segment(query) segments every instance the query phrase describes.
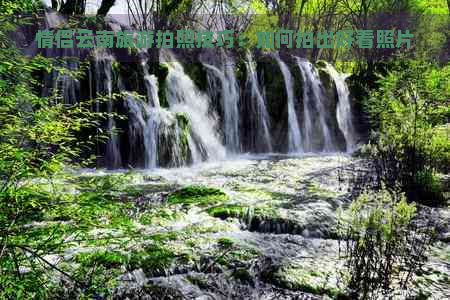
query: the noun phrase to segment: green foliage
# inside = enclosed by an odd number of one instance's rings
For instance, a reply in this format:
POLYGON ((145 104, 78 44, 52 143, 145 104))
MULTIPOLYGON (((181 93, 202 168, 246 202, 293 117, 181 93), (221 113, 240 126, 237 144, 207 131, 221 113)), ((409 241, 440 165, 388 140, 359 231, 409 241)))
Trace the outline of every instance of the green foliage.
POLYGON ((81 295, 81 299, 85 298, 89 299, 96 295, 101 295, 105 296, 110 295, 113 289, 116 285, 116 277, 121 274, 120 267, 128 262, 128 256, 116 251, 101 250, 89 253, 78 253, 73 260, 79 264, 77 268, 73 273, 73 280, 77 281, 79 286, 83 287, 83 294, 81 295))
POLYGON ((420 269, 426 259, 425 253, 433 240, 433 231, 431 226, 416 227, 413 222, 416 212, 416 207, 414 203, 408 204, 404 194, 394 191, 394 192, 383 189, 378 192, 371 191, 362 193, 341 216, 340 229, 345 242, 344 249, 345 264, 346 268, 341 274, 342 281, 346 284, 354 298, 363 299, 370 299, 381 294, 386 298, 394 288, 406 288, 410 282, 414 273, 420 269))
POLYGON ((410 200, 419 201, 428 204, 442 204, 442 198, 438 192, 437 185, 428 180, 424 180, 424 175, 439 172, 447 172, 450 164, 450 143, 446 132, 442 128, 449 118, 448 101, 450 97, 450 66, 440 67, 436 65, 419 62, 405 62, 400 60, 386 76, 382 76, 379 81, 379 88, 372 90, 365 107, 370 117, 372 129, 376 130, 373 135, 372 142, 364 149, 374 160, 379 177, 390 187, 400 184, 410 200))
MULTIPOLYGON (((42 266, 30 261, 36 259, 45 265, 41 250, 50 246, 53 235, 49 236, 47 241, 36 244, 32 243, 36 234, 36 230, 24 230, 23 226, 32 221, 41 219, 46 211, 50 210, 58 200, 53 193, 39 188, 35 183, 36 176, 45 179, 62 171, 64 165, 78 159, 80 151, 92 142, 89 138, 81 142, 76 140, 76 134, 97 124, 89 109, 90 103, 75 105, 66 105, 58 102, 58 92, 46 98, 40 96, 41 82, 33 76, 37 74, 49 73, 54 70, 61 71, 57 61, 37 56, 31 58, 23 56, 15 46, 9 35, 19 24, 12 18, 2 18, 2 26, 0 30, 0 109, 0 244, 0 256, 0 282, 0 298, 45 298, 45 275, 42 271, 42 266), (23 274, 19 273, 19 265, 31 269, 23 274)), ((34 1, 26 1, 19 4, 7 1, 1 3, 3 12, 14 12, 34 9, 34 1)))
POLYGON ((0 3, 0 10, 1 14, 7 15, 12 14, 23 13, 27 12, 29 13, 33 12, 38 4, 40 4, 40 1, 31 0, 17 1, 6 0, 2 0, 0 3))
POLYGON ((122 253, 113 251, 102 250, 90 253, 80 253, 75 256, 74 260, 83 266, 88 267, 94 264, 102 265, 109 268, 113 268, 127 263, 128 257, 122 253))

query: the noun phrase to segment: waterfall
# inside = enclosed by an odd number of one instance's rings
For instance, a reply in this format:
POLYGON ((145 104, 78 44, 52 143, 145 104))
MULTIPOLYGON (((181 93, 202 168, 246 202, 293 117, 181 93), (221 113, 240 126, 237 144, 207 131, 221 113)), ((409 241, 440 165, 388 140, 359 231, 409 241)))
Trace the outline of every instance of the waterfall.
POLYGON ((114 132, 115 128, 115 121, 113 116, 110 115, 113 113, 113 101, 112 97, 113 85, 113 72, 112 67, 113 57, 105 51, 98 51, 95 56, 96 62, 96 87, 97 93, 102 92, 106 92, 108 97, 107 106, 108 119, 107 120, 108 140, 106 146, 106 151, 105 158, 108 165, 113 168, 118 168, 122 166, 122 162, 119 147, 119 141, 116 132, 114 132))
POLYGON ((153 107, 160 107, 160 104, 158 94, 158 81, 155 75, 149 73, 147 62, 148 61, 144 60, 141 63, 143 69, 144 77, 144 83, 146 88, 148 101, 152 104, 153 107))
MULTIPOLYGON (((128 122, 130 146, 130 153, 132 153, 133 148, 139 145, 140 137, 142 136, 143 151, 144 157, 144 168, 157 168, 157 143, 158 125, 155 118, 152 115, 152 110, 148 105, 148 104, 140 100, 135 99, 130 93, 127 97, 126 102, 129 112, 128 122)), ((139 148, 135 149, 139 151, 139 148)))
POLYGON ((353 121, 349 95, 350 93, 347 84, 344 82, 348 75, 339 73, 336 70, 331 64, 327 63, 325 68, 333 80, 335 84, 338 96, 338 101, 337 105, 336 114, 337 119, 339 128, 342 132, 345 138, 346 144, 346 151, 350 152, 354 149, 356 142, 356 136, 355 131, 353 125, 353 121))
MULTIPOLYGON (((217 130, 217 117, 210 110, 209 104, 210 100, 205 94, 199 91, 193 82, 185 72, 181 64, 168 52, 161 52, 165 58, 169 70, 167 78, 167 97, 171 111, 178 113, 184 113, 189 120, 191 128, 191 134, 196 147, 195 149, 191 148, 191 152, 199 151, 204 158, 210 160, 219 160, 224 158, 226 153, 224 147, 221 143, 217 130)), ((193 159, 200 156, 201 155, 193 155, 193 159)))
MULTIPOLYGON (((79 102, 81 96, 95 97, 94 90, 99 97, 92 110, 108 113, 104 126, 108 136, 105 147, 97 148, 98 153, 103 152, 105 165, 111 168, 119 168, 128 165, 149 168, 181 166, 188 163, 196 163, 206 160, 221 160, 228 154, 240 154, 243 147, 253 152, 273 152, 271 129, 275 132, 280 129, 269 122, 287 122, 287 134, 285 142, 277 138, 276 149, 286 149, 290 153, 296 153, 320 151, 329 152, 344 148, 344 142, 337 139, 344 136, 346 151, 353 151, 356 141, 356 134, 354 129, 348 88, 345 82, 346 76, 339 73, 329 64, 319 70, 306 60, 296 57, 296 63, 303 79, 303 108, 298 102, 301 95, 294 95, 294 78, 288 66, 278 54, 272 54, 282 74, 287 97, 287 114, 276 111, 275 102, 269 107, 265 96, 266 88, 257 72, 258 68, 250 51, 246 53, 246 68, 245 91, 240 90, 233 63, 203 64, 208 79, 210 95, 199 90, 181 65, 168 50, 161 50, 161 60, 168 71, 163 92, 158 90, 158 78, 150 72, 145 52, 141 53, 140 60, 141 74, 144 85, 143 95, 127 92, 125 88, 141 88, 137 85, 129 82, 121 83, 120 74, 114 72, 115 59, 111 51, 104 49, 94 49, 92 53, 96 60, 89 66, 89 92, 75 76, 71 76, 71 71, 81 71, 79 62, 69 58, 61 65, 69 71, 49 74, 45 87, 48 96, 52 90, 61 90, 61 102, 72 104, 79 102), (122 112, 122 107, 128 110, 128 124, 118 123, 126 135, 117 135, 115 112, 122 112), (115 90, 126 96, 117 106, 112 95, 115 90), (168 107, 160 107, 159 91, 166 95, 168 107), (321 76, 323 70, 327 72, 326 81, 321 82, 321 76), (241 99, 241 91, 245 98, 241 99)), ((46 26, 50 28, 65 21, 49 13, 46 26)), ((55 54, 71 57, 83 56, 72 49, 61 49, 55 54)))
POLYGON ((216 88, 210 83, 213 81, 210 77, 214 77, 220 80, 221 87, 220 85, 221 94, 220 92, 221 103, 223 110, 223 121, 224 125, 223 129, 226 148, 230 152, 235 154, 239 152, 240 148, 239 121, 239 112, 238 108, 239 96, 239 87, 237 83, 233 68, 228 64, 224 65, 223 71, 212 65, 207 64, 203 64, 208 70, 208 77, 211 88, 216 88))
POLYGON ((261 91, 261 89, 258 83, 258 78, 255 65, 250 51, 247 51, 246 70, 247 68, 247 80, 246 85, 250 87, 251 91, 251 100, 255 101, 256 103, 255 111, 253 111, 257 122, 256 135, 254 138, 264 151, 268 152, 272 152, 272 145, 271 138, 269 130, 269 117, 266 106, 266 101, 261 91))
POLYGON ((274 56, 282 72, 285 84, 286 91, 287 95, 288 111, 288 126, 289 130, 288 135, 288 149, 290 153, 298 153, 302 151, 301 146, 301 135, 299 125, 295 108, 292 76, 287 65, 282 61, 280 57, 277 52, 274 56))
POLYGON ((144 163, 144 167, 152 169, 160 166, 161 162, 159 157, 159 153, 170 153, 168 161, 164 162, 167 166, 181 166, 187 162, 182 152, 182 143, 180 139, 181 131, 176 118, 173 113, 162 108, 156 107, 152 107, 147 103, 142 100, 135 98, 132 94, 128 94, 126 101, 129 113, 129 132, 130 146, 135 147, 143 144, 144 163))
MULTIPOLYGON (((311 119, 312 117, 312 113, 311 108, 312 104, 310 100, 306 86, 303 86, 303 127, 304 131, 303 138, 303 148, 305 152, 312 152, 313 150, 312 140, 313 134, 313 127, 311 119)), ((300 69, 303 78, 306 78, 306 74, 311 65, 308 61, 302 61, 300 58, 296 57, 296 62, 300 69)))
POLYGON ((63 51, 63 56, 74 57, 64 62, 64 67, 66 68, 66 72, 57 75, 57 82, 60 86, 64 101, 64 104, 73 104, 77 103, 79 98, 78 94, 80 89, 80 85, 79 81, 75 76, 70 73, 75 72, 79 69, 79 63, 76 59, 77 54, 75 52, 73 48, 65 48, 61 51, 63 51))
MULTIPOLYGON (((309 62, 297 58, 297 62, 304 81, 303 90, 304 88, 304 104, 307 108, 304 112, 304 114, 311 115, 309 104, 314 104, 318 114, 324 144, 322 150, 326 152, 330 152, 335 150, 335 147, 332 141, 331 132, 327 120, 328 113, 324 103, 326 101, 321 82, 317 69, 309 62), (311 103, 311 98, 312 96, 313 103, 311 103)), ((305 131, 307 136, 308 143, 311 143, 313 136, 312 127, 311 119, 309 116, 305 121, 305 131)), ((305 148, 308 149, 312 145, 305 143, 305 148)))

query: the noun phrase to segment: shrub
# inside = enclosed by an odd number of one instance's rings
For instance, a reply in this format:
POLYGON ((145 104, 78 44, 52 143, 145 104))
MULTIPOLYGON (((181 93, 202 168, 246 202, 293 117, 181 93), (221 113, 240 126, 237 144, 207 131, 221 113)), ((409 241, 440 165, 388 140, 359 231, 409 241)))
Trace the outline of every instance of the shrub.
POLYGON ((421 268, 426 259, 425 254, 434 237, 432 226, 428 225, 420 227, 413 222, 416 212, 415 203, 407 203, 404 193, 392 192, 384 188, 378 192, 371 191, 362 193, 341 216, 340 228, 344 243, 340 243, 340 249, 344 255, 345 261, 345 268, 340 272, 341 278, 349 290, 352 298, 367 299, 375 298, 381 294, 386 298, 391 294, 396 284, 402 289, 405 289, 411 281, 413 274, 421 268))
POLYGON ((392 188, 399 184, 409 200, 429 204, 442 204, 443 197, 439 190, 423 185, 432 183, 428 180, 423 180, 425 176, 439 172, 447 172, 450 161, 450 144, 446 130, 442 129, 449 117, 448 102, 450 91, 448 80, 450 73, 450 67, 441 67, 431 64, 404 61, 394 66, 390 72, 378 81, 379 87, 371 92, 365 108, 369 115, 373 132, 369 146, 365 149, 367 154, 372 158, 374 168, 379 181, 392 188))

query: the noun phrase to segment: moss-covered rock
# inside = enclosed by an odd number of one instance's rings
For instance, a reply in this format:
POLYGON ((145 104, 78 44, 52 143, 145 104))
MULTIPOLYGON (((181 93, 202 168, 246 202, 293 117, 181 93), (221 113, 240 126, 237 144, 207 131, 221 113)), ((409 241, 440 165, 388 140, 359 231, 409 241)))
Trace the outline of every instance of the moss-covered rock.
POLYGON ((253 276, 252 275, 247 268, 238 268, 233 271, 232 276, 243 283, 249 284, 253 284, 254 280, 253 276))
POLYGON ((208 210, 208 212, 211 216, 222 219, 226 219, 230 217, 239 218, 243 216, 247 210, 249 208, 239 205, 234 204, 230 204, 228 205, 223 205, 211 207, 208 210))
POLYGON ((181 153, 182 157, 179 159, 184 163, 182 164, 190 163, 192 159, 190 150, 189 145, 189 139, 191 132, 191 124, 189 118, 186 113, 185 113, 180 112, 176 114, 176 118, 178 126, 180 130, 179 142, 180 144, 181 153))
POLYGON ((154 62, 153 63, 149 63, 149 67, 150 73, 155 74, 158 80, 158 95, 161 107, 169 107, 166 92, 166 79, 168 75, 169 71, 169 67, 166 63, 162 63, 154 62))
POLYGON ((202 91, 206 91, 208 87, 207 73, 203 66, 203 64, 199 62, 189 62, 191 63, 187 63, 183 64, 183 68, 186 73, 192 80, 198 88, 202 91))
POLYGON ((320 268, 316 268, 308 265, 281 265, 279 266, 274 266, 271 271, 265 274, 265 280, 282 288, 294 290, 299 290, 317 295, 321 295, 325 294, 331 297, 336 297, 342 293, 337 286, 337 284, 329 273, 321 271, 320 268))
POLYGON ((198 185, 190 185, 192 186, 187 186, 172 193, 168 196, 168 202, 172 204, 178 204, 189 205, 194 204, 203 206, 206 205, 210 205, 215 203, 227 201, 229 198, 226 193, 219 189, 215 188, 198 185))
POLYGON ((167 247, 159 243, 153 243, 145 247, 143 250, 132 253, 131 257, 129 261, 129 268, 133 270, 141 268, 145 273, 146 275, 151 276, 165 275, 173 262, 175 262, 176 254, 167 247))

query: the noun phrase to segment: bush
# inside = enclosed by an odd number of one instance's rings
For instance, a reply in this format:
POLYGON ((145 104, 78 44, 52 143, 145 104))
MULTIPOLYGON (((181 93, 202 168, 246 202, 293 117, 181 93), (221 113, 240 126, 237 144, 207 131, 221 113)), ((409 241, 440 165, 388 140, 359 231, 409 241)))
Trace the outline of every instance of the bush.
MULTIPOLYGON (((50 73, 60 68, 54 60, 37 56, 30 58, 22 54, 11 39, 11 32, 22 25, 17 18, 2 17, 2 25, 0 29, 0 236, 0 299, 46 299, 46 283, 49 279, 44 275, 43 269, 52 267, 43 257, 50 248, 53 236, 49 232, 49 237, 40 245, 30 245, 31 235, 24 227, 28 223, 39 218, 42 213, 51 209, 51 205, 60 200, 50 193, 37 189, 33 182, 35 178, 45 179, 63 170, 64 164, 78 159, 82 148, 89 144, 91 140, 79 142, 74 139, 77 133, 96 125, 89 110, 90 103, 69 106, 58 102, 58 92, 49 97, 40 97, 42 84, 35 79, 38 74, 50 73)), ((5 1, 0 4, 0 8, 9 13, 31 9, 37 1, 27 1, 17 6, 14 1, 5 1)))
POLYGON ((446 131, 442 129, 445 125, 449 117, 448 102, 450 91, 448 80, 450 76, 450 67, 442 67, 432 64, 403 61, 394 66, 390 72, 378 81, 379 87, 371 92, 365 108, 369 115, 373 132, 370 143, 365 152, 371 157, 379 181, 392 188, 399 184, 409 200, 429 204, 442 204, 443 198, 436 185, 432 188, 424 185, 432 183, 428 180, 421 180, 426 176, 440 172, 446 173, 450 164, 450 143, 446 131))
POLYGON ((405 289, 411 281, 413 274, 421 268, 426 259, 425 253, 432 242, 434 236, 432 226, 418 227, 413 221, 416 211, 415 203, 408 204, 404 194, 383 189, 378 192, 371 191, 361 194, 341 216, 340 229, 345 242, 339 245, 345 259, 345 269, 340 272, 342 281, 348 288, 352 298, 363 299, 370 299, 382 295, 386 297, 390 296, 395 286, 399 285, 400 289, 405 289))

